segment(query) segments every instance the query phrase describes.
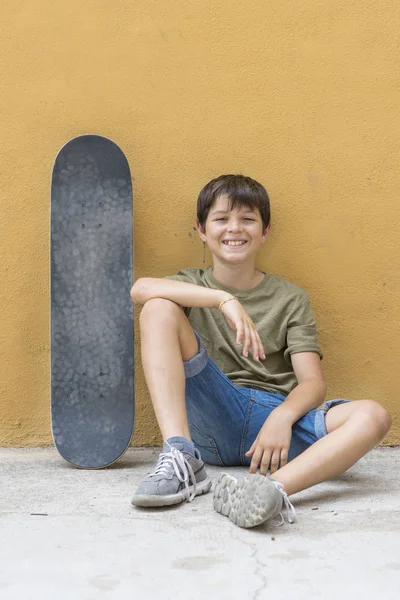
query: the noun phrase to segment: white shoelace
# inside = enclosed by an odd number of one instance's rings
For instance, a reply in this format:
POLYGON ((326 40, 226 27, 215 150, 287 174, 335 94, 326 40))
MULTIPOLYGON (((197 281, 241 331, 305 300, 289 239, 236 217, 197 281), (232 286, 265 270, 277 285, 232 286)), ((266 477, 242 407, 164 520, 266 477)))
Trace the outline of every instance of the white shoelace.
POLYGON ((168 475, 172 466, 179 481, 184 484, 183 492, 186 498, 189 502, 193 500, 196 494, 196 480, 194 472, 190 464, 182 453, 178 449, 173 446, 170 446, 170 451, 168 452, 161 453, 154 472, 148 476, 151 477, 158 475, 168 475), (192 483, 193 488, 190 493, 190 483, 192 483))
MULTIPOLYGON (((276 480, 270 479, 270 480, 281 494, 283 499, 283 506, 282 508, 286 510, 286 517, 289 523, 294 523, 296 520, 296 513, 293 505, 290 501, 286 492, 282 484, 276 480)), ((278 514, 281 518, 281 522, 277 525, 280 526, 284 523, 284 518, 281 510, 278 514)))

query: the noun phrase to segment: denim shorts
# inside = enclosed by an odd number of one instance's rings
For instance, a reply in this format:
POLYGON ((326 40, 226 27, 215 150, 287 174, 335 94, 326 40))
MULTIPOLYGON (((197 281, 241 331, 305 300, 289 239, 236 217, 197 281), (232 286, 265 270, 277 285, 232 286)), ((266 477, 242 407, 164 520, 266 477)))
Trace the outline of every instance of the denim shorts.
MULTIPOLYGON (((236 386, 230 380, 217 366, 213 360, 209 358, 199 335, 195 332, 199 345, 199 353, 184 364, 186 380, 186 404, 189 427, 193 442, 200 452, 203 460, 208 464, 224 466, 250 466, 251 458, 245 456, 270 413, 285 400, 285 395, 236 386)), ((343 399, 325 401, 319 408, 311 410, 293 425, 291 443, 288 460, 292 460, 320 438, 327 435, 325 416, 330 407, 350 401, 343 399)))

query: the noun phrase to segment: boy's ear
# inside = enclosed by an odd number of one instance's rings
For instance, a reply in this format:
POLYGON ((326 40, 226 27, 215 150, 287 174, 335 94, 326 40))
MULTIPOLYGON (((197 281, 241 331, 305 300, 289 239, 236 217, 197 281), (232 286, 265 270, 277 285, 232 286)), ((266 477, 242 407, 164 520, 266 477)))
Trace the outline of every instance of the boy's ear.
POLYGON ((269 224, 265 230, 262 236, 262 242, 263 244, 266 240, 270 231, 271 227, 271 223, 269 223, 269 224))
POLYGON ((201 225, 198 219, 197 218, 196 223, 197 229, 199 233, 199 236, 202 242, 206 242, 206 238, 205 231, 201 225))

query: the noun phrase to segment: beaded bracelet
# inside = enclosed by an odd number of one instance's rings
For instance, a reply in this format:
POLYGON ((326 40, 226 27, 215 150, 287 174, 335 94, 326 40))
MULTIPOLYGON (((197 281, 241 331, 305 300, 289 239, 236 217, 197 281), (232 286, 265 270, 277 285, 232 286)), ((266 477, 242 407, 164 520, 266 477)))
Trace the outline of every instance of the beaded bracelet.
POLYGON ((238 299, 234 296, 231 297, 220 302, 218 306, 218 310, 221 310, 222 305, 232 300, 236 300, 238 299))

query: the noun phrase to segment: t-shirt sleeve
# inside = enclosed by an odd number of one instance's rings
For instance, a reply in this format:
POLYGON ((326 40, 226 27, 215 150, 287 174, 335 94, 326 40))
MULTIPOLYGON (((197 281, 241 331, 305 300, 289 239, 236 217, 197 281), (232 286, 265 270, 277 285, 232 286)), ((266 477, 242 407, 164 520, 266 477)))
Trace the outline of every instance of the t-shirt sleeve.
POLYGON ((179 270, 177 274, 173 275, 169 275, 165 277, 167 279, 184 282, 185 283, 194 283, 196 284, 197 282, 191 273, 186 270, 179 270))
POLYGON ((291 364, 291 360, 290 355, 295 353, 306 352, 314 352, 318 353, 321 359, 324 357, 318 344, 316 323, 315 319, 308 296, 299 301, 290 315, 287 326, 287 347, 284 353, 284 357, 287 363, 291 364))

